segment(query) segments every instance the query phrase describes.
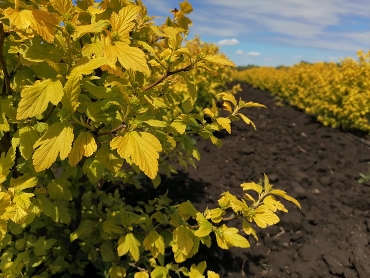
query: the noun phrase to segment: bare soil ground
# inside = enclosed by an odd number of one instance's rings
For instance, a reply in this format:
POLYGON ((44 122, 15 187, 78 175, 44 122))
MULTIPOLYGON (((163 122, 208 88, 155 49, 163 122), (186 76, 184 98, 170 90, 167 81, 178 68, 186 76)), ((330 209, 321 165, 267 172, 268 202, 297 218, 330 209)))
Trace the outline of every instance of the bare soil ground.
POLYGON ((289 106, 279 107, 271 96, 246 84, 242 84, 243 91, 239 94, 243 99, 264 104, 268 109, 251 108, 244 113, 253 120, 257 126, 256 130, 242 122, 234 123, 231 135, 223 135, 224 146, 220 149, 212 145, 209 141, 199 140, 198 145, 201 151, 201 159, 196 170, 192 168, 170 179, 165 179, 161 187, 170 189, 169 197, 178 201, 191 200, 199 210, 215 206, 221 192, 228 191, 238 195, 242 193, 239 184, 246 181, 258 182, 265 172, 276 188, 285 190, 292 196, 298 199, 302 206, 301 210, 283 200, 290 213, 280 213, 281 221, 278 225, 264 229, 258 229, 259 241, 249 238, 252 247, 248 249, 234 248, 224 251, 216 247, 209 249, 203 247, 192 261, 197 262, 204 259, 208 261, 208 268, 217 272, 223 277, 331 277, 366 278, 370 277, 370 184, 358 184, 359 172, 366 173, 370 159, 370 147, 344 132, 321 125, 313 118, 289 106))

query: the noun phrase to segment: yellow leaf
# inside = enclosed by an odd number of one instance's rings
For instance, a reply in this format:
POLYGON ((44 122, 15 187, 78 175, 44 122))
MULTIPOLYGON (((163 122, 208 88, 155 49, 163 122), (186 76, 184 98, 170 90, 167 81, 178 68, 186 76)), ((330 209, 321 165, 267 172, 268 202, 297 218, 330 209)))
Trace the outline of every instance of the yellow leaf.
POLYGON ((81 90, 80 84, 81 76, 79 73, 76 73, 72 74, 67 77, 67 81, 63 89, 64 93, 64 97, 62 99, 63 106, 69 110, 69 111, 73 112, 76 110, 80 103, 79 104, 78 100, 81 90))
POLYGON ((138 261, 140 256, 139 247, 141 245, 140 243, 132 233, 128 233, 127 235, 121 237, 118 242, 118 248, 117 246, 118 255, 121 256, 125 255, 128 251, 131 253, 132 258, 136 261, 138 261))
POLYGON ((72 149, 68 156, 69 160, 69 164, 72 166, 76 166, 83 156, 88 157, 92 155, 97 149, 97 145, 94 138, 93 137, 90 132, 81 132, 78 136, 76 140, 74 141, 72 149))
POLYGON ((51 0, 50 2, 55 10, 57 10, 61 15, 65 15, 69 14, 69 13, 73 6, 72 1, 73 0, 51 0))
POLYGON ((79 238, 82 239, 86 237, 92 233, 95 228, 95 223, 89 220, 84 220, 80 225, 75 231, 70 234, 70 241, 72 242, 77 239, 79 238))
POLYGON ((14 213, 11 218, 12 221, 18 224, 22 224, 25 220, 28 214, 28 211, 20 205, 16 203, 15 203, 13 207, 13 213, 14 213))
POLYGON ((114 65, 118 59, 119 63, 127 70, 131 69, 132 70, 142 72, 149 77, 150 73, 150 70, 148 66, 147 61, 145 57, 145 53, 140 49, 136 47, 131 47, 123 42, 118 42, 113 45, 106 46, 105 52, 104 53, 104 57, 108 60, 110 64, 114 65))
POLYGON ((234 106, 237 106, 237 102, 234 95, 230 93, 226 92, 222 93, 217 94, 217 96, 220 96, 223 100, 231 102, 234 106))
POLYGON ((0 106, 0 131, 9 131, 10 129, 9 123, 8 122, 5 116, 5 114, 2 110, 0 106))
POLYGON ((194 232, 194 235, 198 237, 204 237, 210 234, 213 228, 212 224, 204 217, 202 213, 198 212, 196 215, 196 219, 198 223, 199 227, 199 229, 194 232))
POLYGON ((53 123, 48 129, 44 135, 39 139, 38 139, 34 145, 35 152, 33 155, 33 164, 37 173, 48 168, 54 163, 59 155, 60 159, 63 160, 67 157, 71 150, 74 135, 73 134, 73 129, 71 125, 67 123, 53 123))
POLYGON ((253 182, 249 182, 251 183, 243 183, 240 185, 243 189, 245 191, 249 190, 253 190, 259 194, 261 194, 263 189, 262 186, 253 182))
POLYGON ((258 239, 258 237, 255 230, 252 227, 246 220, 243 220, 243 231, 248 235, 252 234, 255 238, 257 241, 258 239))
POLYGON ((5 218, 6 213, 9 209, 10 208, 12 203, 11 202, 11 195, 7 192, 0 192, 0 219, 4 219, 7 220, 7 218, 5 218))
POLYGON ((48 106, 49 102, 50 102, 56 105, 61 101, 63 94, 63 88, 61 82, 58 80, 54 81, 50 79, 47 79, 40 82, 36 82, 34 85, 25 87, 21 93, 21 100, 18 106, 17 113, 17 120, 20 120, 36 116, 44 112, 48 106))
POLYGON ((227 118, 221 117, 220 117, 216 119, 218 124, 219 124, 225 129, 226 129, 229 134, 231 134, 231 120, 227 118))
POLYGON ((204 261, 200 263, 199 263, 197 267, 195 264, 192 264, 190 269, 189 278, 205 278, 205 275, 204 277, 203 273, 205 270, 206 266, 206 262, 204 261))
POLYGON ((207 278, 220 278, 219 274, 216 273, 212 271, 207 271, 207 278))
POLYGON ((115 138, 111 141, 110 145, 112 149, 117 149, 118 154, 125 159, 131 159, 149 178, 153 179, 156 177, 158 170, 158 166, 159 152, 163 149, 158 139, 153 135, 149 133, 145 132, 140 132, 132 131, 126 133, 123 137, 119 136, 115 138))
POLYGON ((247 239, 237 233, 240 231, 236 228, 228 228, 224 223, 220 228, 216 229, 215 230, 216 239, 218 246, 222 248, 223 249, 228 249, 231 247, 237 247, 246 248, 250 247, 250 245, 247 239))
POLYGON ((15 150, 13 147, 9 148, 7 155, 5 152, 1 153, 0 160, 0 183, 2 183, 6 180, 8 173, 9 175, 10 170, 13 166, 15 162, 15 150))
POLYGON ((285 212, 289 212, 288 211, 281 202, 276 200, 272 195, 267 195, 263 200, 263 204, 267 206, 272 212, 276 212, 278 210, 285 212))
POLYGON ((103 145, 98 151, 96 155, 96 159, 105 167, 111 171, 111 172, 116 173, 120 170, 123 164, 124 160, 116 154, 116 151, 111 150, 108 145, 103 145))
POLYGON ((108 273, 109 277, 112 278, 121 278, 126 277, 126 269, 124 267, 118 266, 113 266, 109 269, 108 273))
POLYGON ((193 9, 190 3, 186 1, 182 2, 180 4, 180 9, 183 13, 188 14, 192 12, 193 10, 193 9))
POLYGON ((280 220, 278 216, 270 210, 269 210, 267 206, 263 205, 257 207, 253 212, 252 218, 257 225, 262 228, 265 228, 270 225, 273 225, 279 222, 280 220))
POLYGON ((58 178, 49 182, 47 186, 47 191, 49 195, 50 198, 56 200, 66 200, 68 201, 72 199, 72 194, 70 190, 67 188, 71 186, 71 185, 69 181, 65 179, 59 178, 58 178))
POLYGON ((181 121, 176 121, 176 120, 171 123, 171 127, 172 127, 180 134, 184 134, 186 129, 186 124, 181 121))
MULTIPOLYGON (((194 243, 193 238, 194 236, 192 232, 187 226, 181 225, 174 230, 173 235, 173 240, 172 249, 175 254, 178 251, 182 254, 186 256, 189 255, 192 250, 194 243)), ((176 260, 175 256, 175 260, 176 262, 180 262, 182 261, 176 260)))
POLYGON ((140 272, 136 272, 134 276, 134 278, 149 278, 149 274, 146 272, 142 271, 140 272))
POLYGON ((112 31, 114 31, 118 33, 118 34, 129 33, 135 25, 132 22, 137 16, 140 11, 141 7, 134 5, 128 5, 120 10, 117 14, 113 12, 111 16, 110 23, 111 21, 112 31))
POLYGON ((244 115, 240 113, 237 113, 237 115, 241 117, 243 121, 247 124, 251 124, 256 131, 256 127, 254 123, 248 118, 244 115))
POLYGON ((77 40, 84 35, 88 33, 99 33, 105 29, 109 26, 109 21, 107 20, 100 20, 97 22, 89 25, 77 26, 74 34, 73 35, 73 39, 76 40, 77 40))
POLYGON ((284 190, 276 189, 274 189, 270 191, 270 194, 277 195, 282 197, 286 200, 292 202, 300 208, 301 208, 300 203, 294 198, 288 195, 287 194, 284 190))
POLYGON ((26 210, 31 206, 31 202, 30 198, 34 196, 34 194, 32 193, 22 193, 15 196, 14 195, 13 202, 23 209, 26 210))
POLYGON ((51 44, 54 40, 55 32, 56 31, 55 26, 58 26, 60 21, 58 17, 46 11, 42 10, 27 10, 17 11, 11 8, 4 9, 4 15, 10 19, 10 24, 15 27, 15 29, 23 31, 30 27, 40 35, 44 39, 51 44))
POLYGON ((174 50, 175 50, 181 46, 182 41, 182 37, 179 33, 178 30, 173 27, 167 27, 163 28, 163 30, 168 37, 169 42, 169 47, 174 50))
POLYGON ((7 221, 0 218, 0 240, 1 242, 7 233, 7 221))
POLYGON ((153 257, 156 258, 157 258, 159 254, 164 255, 165 247, 164 238, 154 230, 150 230, 148 235, 146 237, 143 242, 144 249, 150 251, 153 257))
POLYGON ((96 58, 89 60, 86 59, 87 62, 83 64, 79 65, 75 67, 71 70, 71 75, 77 74, 82 75, 88 75, 92 73, 93 73, 94 70, 108 63, 108 62, 105 58, 101 57, 97 57, 99 58, 96 58))
POLYGON ((31 158, 33 151, 33 146, 40 136, 38 132, 32 128, 27 126, 22 128, 19 131, 20 141, 20 145, 19 149, 22 156, 27 160, 31 158))
POLYGON ((21 176, 15 179, 11 178, 10 182, 10 186, 9 191, 10 191, 14 194, 22 193, 20 192, 24 190, 24 189, 31 188, 35 187, 37 185, 38 181, 37 177, 34 177, 30 175, 23 175, 25 176, 21 176))
POLYGON ((206 210, 206 211, 205 215, 207 219, 211 219, 214 223, 218 223, 222 220, 222 216, 224 213, 222 209, 220 208, 214 208, 216 209, 206 210))
POLYGON ((221 55, 208 55, 204 57, 204 60, 217 64, 222 65, 236 67, 236 65, 232 62, 221 55))

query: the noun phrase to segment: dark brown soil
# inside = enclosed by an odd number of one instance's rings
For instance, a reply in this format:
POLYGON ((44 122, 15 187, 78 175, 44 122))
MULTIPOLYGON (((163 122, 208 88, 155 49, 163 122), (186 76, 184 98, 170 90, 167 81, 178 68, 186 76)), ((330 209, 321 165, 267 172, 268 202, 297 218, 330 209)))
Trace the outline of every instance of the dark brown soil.
POLYGON ((220 149, 213 145, 208 141, 201 140, 197 143, 202 154, 197 169, 189 168, 188 173, 183 173, 171 179, 165 179, 163 186, 169 185, 171 198, 181 200, 190 199, 199 210, 214 207, 221 193, 227 191, 240 196, 242 192, 238 184, 247 181, 258 182, 265 172, 276 188, 286 190, 288 194, 298 199, 302 206, 301 210, 283 200, 290 213, 281 213, 281 222, 275 226, 258 230, 259 242, 249 237, 252 247, 248 249, 233 248, 225 251, 216 248, 208 249, 203 247, 192 261, 207 260, 208 268, 217 272, 223 277, 355 277, 370 278, 370 184, 358 184, 359 172, 367 173, 370 159, 370 147, 343 132, 323 126, 313 118, 289 106, 279 107, 267 93, 253 88, 246 84, 242 84, 243 92, 239 94, 243 99, 264 104, 268 109, 256 108, 246 109, 244 113, 256 123, 257 131, 242 122, 236 122, 233 126, 232 134, 223 136, 224 146, 220 149))

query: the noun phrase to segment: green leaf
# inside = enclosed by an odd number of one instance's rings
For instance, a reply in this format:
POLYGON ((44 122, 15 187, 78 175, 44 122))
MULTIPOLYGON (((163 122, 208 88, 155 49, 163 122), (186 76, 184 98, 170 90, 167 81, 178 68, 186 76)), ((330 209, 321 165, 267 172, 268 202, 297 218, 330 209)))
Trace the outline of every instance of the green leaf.
POLYGON ((95 223, 89 220, 84 220, 80 225, 75 231, 70 234, 70 241, 72 242, 77 239, 83 239, 90 235, 93 231, 95 228, 95 223))
POLYGON ((124 162, 124 159, 118 156, 116 152, 116 151, 111 150, 109 146, 107 145, 102 145, 100 149, 97 151, 96 158, 102 165, 111 171, 111 172, 116 173, 120 170, 124 162))
POLYGON ((107 241, 100 245, 100 250, 102 257, 103 261, 106 262, 113 262, 117 260, 117 255, 112 251, 114 250, 113 245, 111 241, 107 241))
POLYGON ((34 251, 35 255, 40 256, 47 255, 47 251, 58 241, 55 239, 45 239, 45 236, 41 236, 37 241, 34 246, 34 251))
POLYGON ((68 123, 55 123, 50 126, 46 132, 41 138, 37 140, 33 147, 34 147, 35 151, 33 155, 33 164, 37 173, 48 168, 54 163, 59 155, 60 159, 63 160, 68 157, 72 147, 73 136, 73 130, 72 126, 68 123))
POLYGON ((58 200, 68 200, 66 201, 72 200, 72 194, 70 190, 67 188, 71 186, 71 184, 68 180, 59 178, 53 180, 48 183, 47 188, 48 193, 51 199, 58 200))
POLYGON ((82 169, 84 174, 87 174, 88 177, 91 182, 95 183, 97 182, 103 177, 104 173, 104 166, 99 160, 94 157, 86 159, 82 169))
POLYGON ((187 201, 182 203, 178 205, 179 214, 185 216, 189 216, 194 217, 196 216, 198 212, 190 201, 189 200, 187 201))
POLYGON ((150 277, 153 278, 167 278, 168 276, 168 271, 166 267, 160 266, 158 266, 151 272, 150 277))
POLYGON ((21 93, 21 100, 18 106, 17 113, 17 120, 20 120, 33 117, 38 115, 44 112, 48 106, 49 102, 50 102, 56 105, 60 102, 63 96, 63 86, 59 80, 54 81, 51 79, 47 79, 42 81, 36 81, 34 85, 25 87, 21 93))
POLYGON ((117 113, 121 108, 120 104, 117 101, 109 99, 103 99, 90 104, 87 107, 86 114, 87 114, 89 118, 96 122, 110 122, 117 118, 117 113))
POLYGON ((118 266, 113 266, 109 269, 108 273, 109 277, 112 278, 121 278, 126 277, 126 269, 124 267, 118 266))
POLYGON ((198 237, 204 237, 209 235, 213 229, 213 227, 212 225, 206 218, 202 213, 198 212, 196 215, 196 219, 198 223, 199 227, 199 229, 194 232, 194 235, 198 237))
POLYGON ((112 218, 110 219, 108 219, 102 223, 102 227, 103 231, 110 235, 114 233, 118 234, 122 234, 124 231, 124 229, 120 226, 117 225, 118 221, 112 218))
POLYGON ((120 136, 116 137, 111 141, 110 145, 112 149, 116 149, 121 158, 127 159, 131 159, 149 178, 153 179, 156 177, 158 170, 158 165, 159 153, 162 149, 161 143, 159 141, 155 136, 149 133, 145 132, 140 132, 132 131, 127 133, 122 137, 120 136))
POLYGON ((19 149, 22 156, 27 160, 31 158, 32 156, 33 150, 33 146, 40 137, 39 133, 31 127, 27 126, 20 129, 19 130, 20 145, 19 149))

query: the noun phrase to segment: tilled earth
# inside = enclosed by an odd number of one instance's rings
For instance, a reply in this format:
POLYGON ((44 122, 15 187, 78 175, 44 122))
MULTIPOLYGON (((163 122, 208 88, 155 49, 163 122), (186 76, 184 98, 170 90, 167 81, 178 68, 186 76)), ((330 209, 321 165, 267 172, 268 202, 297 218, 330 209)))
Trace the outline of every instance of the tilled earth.
POLYGON ((245 109, 245 113, 258 126, 256 131, 242 121, 234 123, 231 136, 222 134, 224 146, 219 149, 208 141, 200 140, 198 146, 201 152, 201 159, 197 164, 197 169, 189 168, 187 173, 181 172, 178 176, 164 180, 163 186, 169 185, 171 198, 181 200, 191 200, 198 209, 213 208, 222 192, 228 191, 239 196, 242 192, 240 183, 248 181, 258 182, 265 172, 276 188, 285 190, 290 195, 298 199, 302 206, 301 210, 282 199, 289 212, 279 214, 281 221, 275 226, 264 229, 257 228, 259 240, 249 237, 251 248, 247 249, 233 248, 225 251, 218 248, 202 248, 192 261, 196 262, 207 260, 208 268, 217 272, 223 277, 331 277, 366 278, 370 277, 370 184, 358 184, 359 172, 367 173, 370 159, 370 147, 347 133, 321 125, 313 118, 289 106, 279 107, 271 96, 246 84, 242 84, 243 91, 239 95, 245 100, 265 104, 268 109, 256 108, 245 109))

